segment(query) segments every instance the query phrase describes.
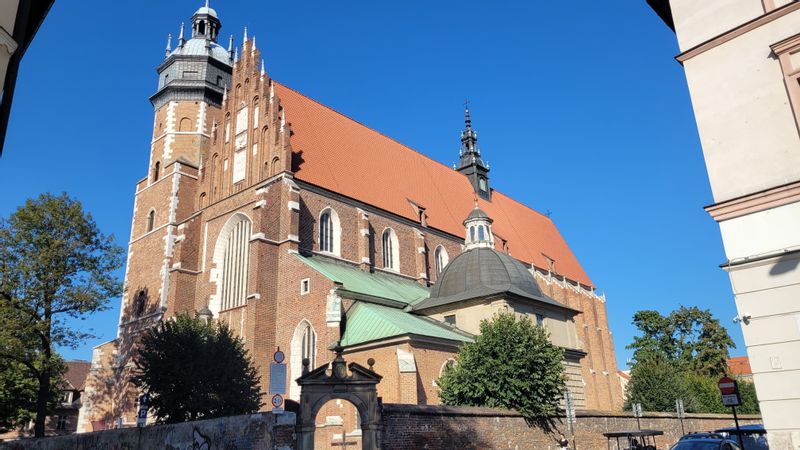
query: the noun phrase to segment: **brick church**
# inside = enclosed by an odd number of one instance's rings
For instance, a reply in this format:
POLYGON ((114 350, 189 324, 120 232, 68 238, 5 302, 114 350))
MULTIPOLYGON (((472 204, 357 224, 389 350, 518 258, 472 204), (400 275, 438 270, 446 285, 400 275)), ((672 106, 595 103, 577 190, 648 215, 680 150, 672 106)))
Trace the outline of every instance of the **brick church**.
POLYGON ((604 301, 550 218, 492 188, 489 167, 483 160, 467 109, 458 165, 450 168, 270 78, 254 42, 245 32, 239 47, 231 36, 226 48, 219 43, 221 23, 215 10, 205 5, 192 14, 191 25, 167 46, 155 93, 150 98, 155 110, 147 173, 136 185, 131 230, 117 338, 95 348, 80 417, 79 432, 135 424, 137 391, 128 383, 136 341, 143 331, 180 312, 190 312, 226 323, 243 339, 261 374, 261 387, 269 386, 268 364, 276 347, 285 351, 288 365, 287 397, 297 400, 300 391, 293 380, 300 376, 304 357, 316 367, 333 359, 328 347, 340 340, 348 360, 366 365, 367 358, 375 358, 374 370, 384 377, 377 388, 385 403, 438 404, 437 379, 462 344, 474 339, 480 321, 503 309, 526 315, 550 332, 552 341, 563 349, 568 385, 579 408, 606 410, 621 409, 622 395, 604 301))

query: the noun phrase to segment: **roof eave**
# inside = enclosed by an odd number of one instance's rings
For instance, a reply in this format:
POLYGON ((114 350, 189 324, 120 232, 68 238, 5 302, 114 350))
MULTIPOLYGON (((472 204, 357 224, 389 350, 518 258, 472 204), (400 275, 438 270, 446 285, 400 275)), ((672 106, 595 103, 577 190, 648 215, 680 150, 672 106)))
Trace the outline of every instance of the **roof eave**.
POLYGON ((672 31, 675 32, 673 17, 671 12, 671 8, 668 0, 647 0, 648 4, 672 31))
POLYGON ((430 336, 414 333, 403 333, 395 335, 374 339, 361 342, 351 343, 343 346, 346 352, 358 351, 360 346, 365 346, 374 347, 378 346, 382 343, 387 346, 399 344, 398 339, 407 339, 412 341, 432 343, 441 345, 450 346, 456 349, 468 341, 463 341, 438 337, 430 336))

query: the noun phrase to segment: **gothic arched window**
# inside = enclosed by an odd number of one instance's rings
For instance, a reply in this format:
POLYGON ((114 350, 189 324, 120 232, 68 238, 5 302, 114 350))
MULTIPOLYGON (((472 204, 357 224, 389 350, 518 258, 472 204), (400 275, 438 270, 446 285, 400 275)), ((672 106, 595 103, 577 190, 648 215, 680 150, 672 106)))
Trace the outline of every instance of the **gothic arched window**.
POLYGON ((152 179, 153 183, 159 179, 160 171, 160 163, 158 160, 154 165, 153 168, 152 179))
POLYGON ((131 313, 134 318, 138 318, 142 316, 146 310, 146 306, 148 297, 148 292, 146 287, 142 289, 138 290, 133 299, 131 313))
POLYGON ((339 255, 340 251, 340 225, 338 215, 332 208, 326 208, 320 216, 320 226, 319 233, 320 251, 326 252, 339 255))
POLYGON ((249 242, 251 234, 251 222, 245 215, 237 214, 226 224, 220 237, 224 252, 221 259, 222 265, 222 280, 220 295, 220 311, 243 305, 246 301, 249 258, 249 242))
POLYGON ((449 260, 449 256, 446 250, 442 245, 437 246, 434 254, 435 260, 435 268, 437 276, 443 271, 444 267, 448 264, 449 260))
MULTIPOLYGON (((297 325, 292 338, 290 350, 290 379, 294 380, 302 375, 302 363, 304 359, 308 359, 310 370, 316 369, 316 349, 317 337, 313 328, 309 322, 304 319, 297 325)), ((299 400, 300 392, 299 386, 293 381, 290 386, 290 398, 299 400)))
POLYGON ((187 117, 183 117, 180 121, 178 131, 181 132, 191 131, 192 127, 192 123, 191 119, 187 117))
POLYGON ((382 237, 382 244, 383 266, 385 268, 397 271, 399 270, 399 245, 397 236, 394 230, 390 228, 384 230, 382 237))

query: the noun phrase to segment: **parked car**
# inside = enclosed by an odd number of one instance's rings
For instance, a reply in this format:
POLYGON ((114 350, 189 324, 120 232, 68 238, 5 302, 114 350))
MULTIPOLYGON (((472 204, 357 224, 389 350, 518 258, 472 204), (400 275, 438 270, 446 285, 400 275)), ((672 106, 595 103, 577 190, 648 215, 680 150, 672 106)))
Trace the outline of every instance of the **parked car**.
MULTIPOLYGON (((739 427, 746 450, 768 450, 769 448, 766 436, 767 432, 761 424, 755 425, 743 425, 739 427)), ((738 441, 737 431, 736 427, 728 427, 715 430, 715 432, 723 435, 731 440, 738 441)))
POLYGON ((727 437, 722 434, 718 433, 706 432, 691 432, 679 438, 680 440, 693 439, 723 439, 727 437))
POLYGON ((680 440, 669 449, 671 450, 741 450, 741 447, 735 442, 729 439, 721 438, 700 437, 698 438, 689 438, 680 440))

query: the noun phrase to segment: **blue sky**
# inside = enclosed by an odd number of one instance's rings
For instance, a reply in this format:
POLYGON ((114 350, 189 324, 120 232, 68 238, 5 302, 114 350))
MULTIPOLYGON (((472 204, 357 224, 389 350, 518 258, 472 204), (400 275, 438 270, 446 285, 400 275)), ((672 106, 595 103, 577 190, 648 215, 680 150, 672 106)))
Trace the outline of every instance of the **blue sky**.
MULTIPOLYGON (((727 276, 718 266, 725 258, 716 223, 701 209, 712 200, 682 67, 672 58, 678 52, 675 37, 642 0, 615 2, 507 2, 502 8, 492 2, 377 2, 371 1, 319 2, 211 1, 222 21, 222 37, 233 33, 238 44, 245 24, 256 38, 272 77, 448 165, 457 159, 464 98, 470 99, 474 127, 479 131, 481 150, 490 163, 492 186, 551 216, 595 284, 606 293, 608 313, 620 367, 624 367, 634 330, 630 322, 634 311, 653 308, 666 313, 682 304, 709 308, 729 330, 737 345, 732 355, 746 354, 740 328, 730 322, 736 312, 727 276)), ((181 21, 187 22, 201 0, 117 2, 57 0, 23 61, 0 170, 0 215, 6 216, 27 198, 45 191, 66 192, 82 201, 106 233, 113 233, 123 245, 129 237, 135 182, 146 175, 153 114, 148 98, 156 89, 155 67, 163 60, 167 32, 176 37, 181 21)), ((66 358, 90 359, 92 346, 114 337, 120 299, 112 299, 109 309, 76 325, 93 329, 100 337, 75 350, 63 349, 66 358)))

